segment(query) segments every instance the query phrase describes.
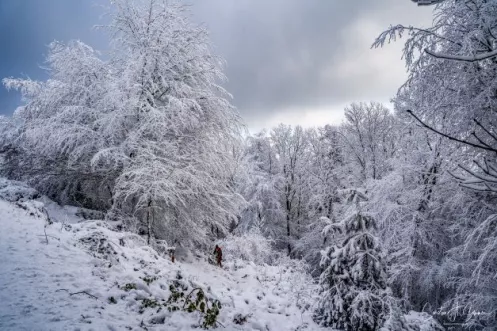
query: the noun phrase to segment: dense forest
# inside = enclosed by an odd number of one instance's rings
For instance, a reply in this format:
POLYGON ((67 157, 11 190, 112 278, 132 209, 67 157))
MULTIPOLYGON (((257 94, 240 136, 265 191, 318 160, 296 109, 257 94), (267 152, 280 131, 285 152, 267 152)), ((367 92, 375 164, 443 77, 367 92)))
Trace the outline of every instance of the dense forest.
POLYGON ((313 315, 319 325, 350 330, 411 330, 402 315, 410 310, 428 312, 441 322, 460 321, 469 330, 496 330, 497 316, 497 0, 446 0, 434 6, 433 24, 428 28, 393 25, 371 42, 374 49, 391 42, 404 43, 403 56, 409 76, 393 99, 394 111, 375 101, 352 102, 344 109, 345 119, 341 125, 328 124, 314 129, 282 124, 250 135, 231 101, 231 95, 223 87, 223 60, 212 54, 207 30, 190 22, 183 6, 155 0, 136 2, 115 0, 111 23, 103 28, 112 38, 112 51, 105 57, 84 42, 50 43, 46 63, 50 78, 45 81, 11 78, 2 81, 7 88, 19 90, 25 103, 10 117, 1 117, 0 148, 2 159, 1 176, 25 182, 56 202, 104 212, 109 224, 142 235, 153 248, 160 243, 195 251, 210 250, 215 242, 259 241, 273 253, 304 261, 312 278, 319 283, 322 293, 313 315))

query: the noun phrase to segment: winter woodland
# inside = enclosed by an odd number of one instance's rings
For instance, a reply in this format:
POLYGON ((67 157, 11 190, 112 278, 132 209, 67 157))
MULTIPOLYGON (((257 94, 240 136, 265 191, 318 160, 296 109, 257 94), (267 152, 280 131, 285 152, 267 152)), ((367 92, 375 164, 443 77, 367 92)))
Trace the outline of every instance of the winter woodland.
POLYGON ((191 22, 184 7, 173 2, 158 0, 133 1, 114 0, 111 24, 100 28, 111 36, 111 52, 107 57, 80 41, 50 44, 46 64, 50 78, 45 81, 11 78, 2 80, 6 88, 19 91, 25 103, 10 117, 2 117, 0 127, 1 176, 23 182, 57 203, 101 212, 110 227, 138 235, 153 248, 172 247, 197 254, 210 253, 217 242, 224 249, 225 258, 258 265, 283 266, 300 270, 310 289, 315 283, 318 293, 307 306, 315 326, 341 330, 420 330, 407 315, 411 311, 429 313, 434 319, 431 330, 443 330, 442 326, 452 323, 468 330, 497 330, 497 0, 445 0, 433 6, 433 26, 426 28, 392 25, 371 42, 374 49, 393 42, 405 44, 402 54, 409 76, 393 99, 394 111, 375 101, 353 102, 344 109, 345 119, 342 124, 310 128, 282 124, 250 135, 224 87, 223 60, 212 53, 207 31, 191 22))

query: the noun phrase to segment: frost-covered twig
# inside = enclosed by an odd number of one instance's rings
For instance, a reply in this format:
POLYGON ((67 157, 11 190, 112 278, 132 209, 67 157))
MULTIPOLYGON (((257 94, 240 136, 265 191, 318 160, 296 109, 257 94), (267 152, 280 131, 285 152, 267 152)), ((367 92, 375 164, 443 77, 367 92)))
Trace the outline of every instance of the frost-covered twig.
POLYGON ((492 58, 497 56, 497 50, 472 56, 453 55, 440 53, 431 51, 425 48, 425 52, 430 55, 436 58, 456 61, 471 62, 476 62, 481 61, 492 58))
POLYGON ((58 289, 54 292, 63 291, 65 291, 69 293, 70 296, 81 294, 85 294, 97 300, 99 299, 95 296, 91 294, 86 291, 72 292, 74 293, 69 292, 69 290, 67 289, 58 289))
POLYGON ((57 240, 60 241, 60 238, 54 236, 48 235, 46 234, 46 230, 44 235, 37 235, 39 236, 43 236, 52 238, 57 240))
POLYGON ((192 289, 186 297, 185 300, 183 307, 184 310, 186 306, 189 301, 190 296, 192 295, 194 291, 198 290, 203 292, 204 291, 200 288, 196 288, 192 289))
POLYGON ((99 299, 95 296, 85 291, 81 291, 79 292, 69 293, 70 296, 80 294, 85 294, 93 298, 98 300, 99 299))

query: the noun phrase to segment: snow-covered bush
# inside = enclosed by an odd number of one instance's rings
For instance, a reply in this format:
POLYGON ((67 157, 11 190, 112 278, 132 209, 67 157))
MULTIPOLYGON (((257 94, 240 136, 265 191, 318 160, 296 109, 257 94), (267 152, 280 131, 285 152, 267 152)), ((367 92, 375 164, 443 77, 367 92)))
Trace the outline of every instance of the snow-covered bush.
POLYGON ((28 186, 22 182, 10 180, 4 178, 0 178, 0 198, 8 201, 13 202, 21 200, 29 200, 38 198, 40 195, 36 190, 28 186))
POLYGON ((75 215, 80 217, 86 220, 103 220, 105 217, 105 213, 101 212, 101 211, 84 208, 83 209, 82 207, 77 209, 77 211, 75 215))
POLYGON ((219 300, 207 297, 206 294, 202 288, 196 288, 186 291, 182 286, 176 286, 174 283, 170 285, 169 289, 171 293, 167 301, 164 305, 168 310, 170 312, 181 311, 185 311, 189 313, 198 313, 201 317, 200 326, 205 329, 214 328, 218 326, 218 317, 222 306, 219 300))
POLYGON ((246 233, 239 235, 230 235, 219 243, 223 251, 223 259, 230 261, 241 260, 255 263, 257 265, 263 265, 264 263, 271 264, 277 254, 272 248, 272 244, 271 240, 264 237, 258 227, 256 227, 246 233))
POLYGON ((315 283, 309 270, 309 265, 302 260, 289 258, 287 255, 281 255, 277 260, 276 264, 280 270, 279 281, 280 287, 283 287, 282 282, 286 283, 290 294, 296 305, 301 311, 308 311, 315 303, 316 287, 310 285, 315 283))
POLYGON ((446 329, 438 323, 432 316, 424 312, 420 312, 410 311, 406 316, 405 314, 405 319, 409 325, 413 325, 418 327, 420 331, 443 331, 446 329))
POLYGON ((114 245, 117 245, 111 242, 107 236, 102 232, 95 230, 80 238, 79 237, 79 242, 92 256, 97 257, 102 260, 106 260, 112 264, 116 264, 119 263, 119 259, 118 254, 114 245))

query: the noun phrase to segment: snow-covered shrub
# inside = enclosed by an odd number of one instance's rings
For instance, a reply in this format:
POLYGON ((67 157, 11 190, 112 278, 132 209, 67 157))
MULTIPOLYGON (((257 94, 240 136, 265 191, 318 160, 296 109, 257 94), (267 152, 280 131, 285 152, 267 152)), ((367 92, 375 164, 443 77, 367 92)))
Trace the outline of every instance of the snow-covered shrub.
POLYGON ((112 264, 116 264, 119 263, 119 259, 118 254, 115 248, 108 237, 103 232, 96 230, 89 233, 79 238, 79 243, 88 250, 88 251, 92 256, 108 261, 112 264))
POLYGON ((19 207, 25 210, 29 215, 34 216, 38 218, 45 218, 49 222, 50 218, 47 212, 43 203, 39 201, 33 200, 20 200, 15 203, 18 207, 19 207))
POLYGON ((76 216, 80 216, 82 218, 86 220, 103 220, 105 217, 105 213, 101 211, 79 207, 76 213, 76 216))
POLYGON ((219 324, 217 320, 222 306, 219 300, 207 297, 203 289, 201 288, 194 288, 188 292, 187 292, 183 286, 176 286, 174 283, 170 285, 169 289, 171 293, 167 301, 164 305, 168 310, 170 312, 181 311, 185 311, 189 313, 197 313, 202 317, 201 319, 200 326, 205 329, 214 328, 219 324))
POLYGON ((21 200, 28 200, 35 199, 40 197, 39 193, 34 189, 28 186, 22 182, 10 180, 4 178, 0 178, 0 198, 8 201, 13 202, 21 200))
POLYGON ((389 309, 386 315, 384 324, 379 331, 440 331, 437 329, 420 329, 421 323, 417 323, 409 319, 404 315, 397 298, 390 297, 388 301, 389 309))
POLYGON ((409 314, 405 315, 405 319, 409 325, 413 325, 418 326, 420 331, 443 331, 446 329, 438 323, 432 316, 424 312, 420 312, 410 311, 409 314))
POLYGON ((309 265, 305 262, 303 260, 293 259, 285 255, 281 255, 277 260, 275 264, 280 268, 279 277, 279 288, 287 288, 290 295, 296 304, 296 305, 301 311, 305 311, 311 308, 315 302, 314 295, 316 294, 315 287, 310 284, 314 284, 314 280, 309 270, 309 265), (282 284, 286 282, 286 286, 282 284))
POLYGON ((271 246, 271 240, 264 237, 258 228, 254 228, 248 232, 241 235, 230 235, 219 243, 223 251, 223 259, 230 261, 240 260, 252 262, 258 265, 263 265, 264 263, 271 264, 276 255, 271 246))
POLYGON ((151 247, 161 255, 164 257, 170 257, 173 252, 174 254, 175 248, 176 247, 170 246, 169 246, 165 240, 155 240, 151 243, 151 247))

